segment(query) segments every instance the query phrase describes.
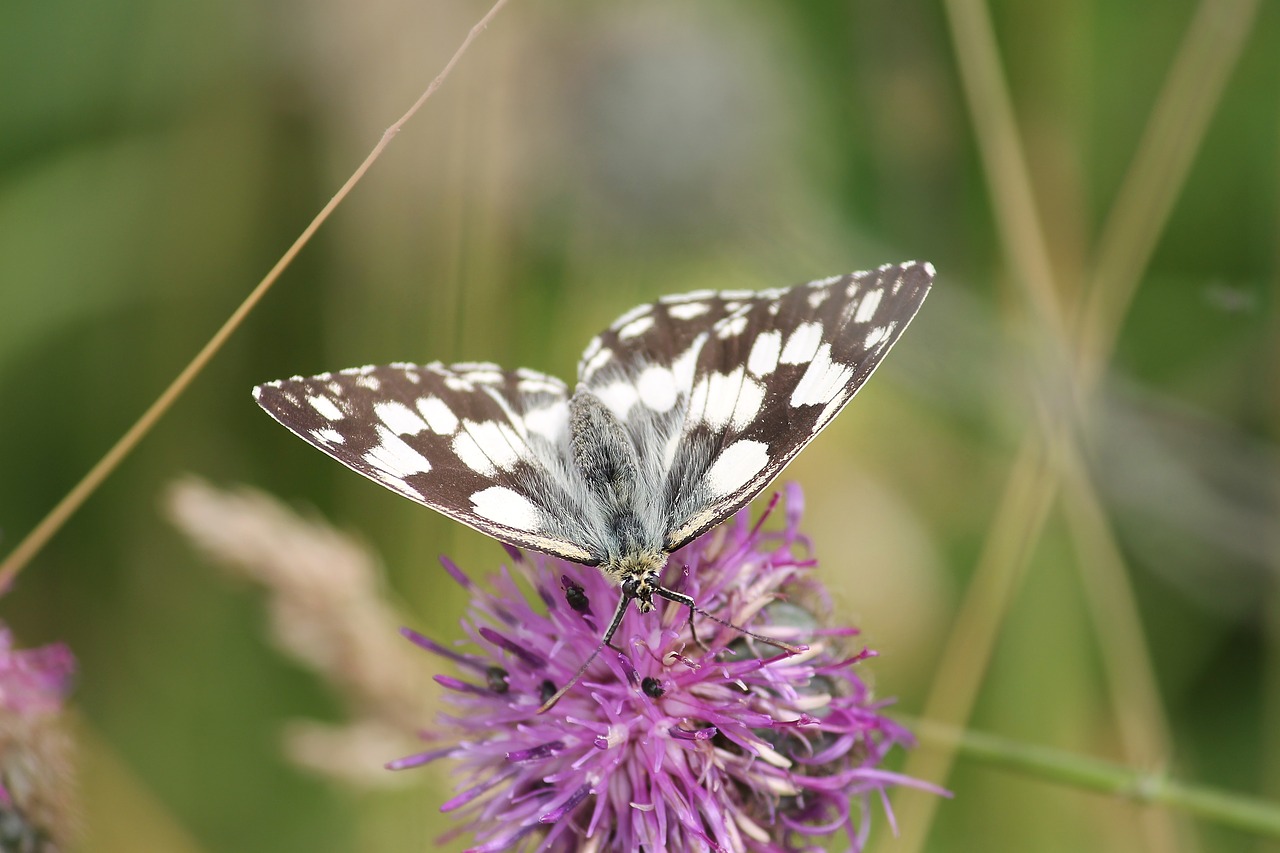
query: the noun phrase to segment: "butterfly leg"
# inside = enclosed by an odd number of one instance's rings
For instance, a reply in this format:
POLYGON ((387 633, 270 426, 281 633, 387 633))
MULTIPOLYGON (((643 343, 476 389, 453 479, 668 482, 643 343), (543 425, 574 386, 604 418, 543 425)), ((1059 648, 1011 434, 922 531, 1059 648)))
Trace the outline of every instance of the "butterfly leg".
POLYGON ((698 609, 694 601, 690 596, 660 587, 654 591, 659 596, 688 608, 688 625, 693 641, 705 652, 710 652, 710 647, 700 639, 697 633, 694 618, 698 609))
POLYGON ((624 593, 620 598, 617 609, 600 643, 566 684, 554 692, 539 708, 537 713, 541 714, 546 712, 558 702, 581 678, 599 654, 606 646, 622 654, 622 650, 613 645, 612 639, 619 627, 633 598, 624 593))
POLYGON ((613 644, 612 640, 621 623, 633 599, 624 593, 620 598, 616 611, 601 641, 600 649, 606 646, 621 654, 625 652, 613 644))
POLYGON ((723 626, 731 629, 743 635, 779 649, 788 654, 798 654, 808 649, 808 646, 799 646, 766 637, 725 620, 698 607, 691 597, 662 587, 654 589, 655 594, 689 608, 690 614, 690 628, 694 641, 705 651, 709 651, 709 647, 699 639, 694 629, 693 618, 695 614, 699 614, 723 626))

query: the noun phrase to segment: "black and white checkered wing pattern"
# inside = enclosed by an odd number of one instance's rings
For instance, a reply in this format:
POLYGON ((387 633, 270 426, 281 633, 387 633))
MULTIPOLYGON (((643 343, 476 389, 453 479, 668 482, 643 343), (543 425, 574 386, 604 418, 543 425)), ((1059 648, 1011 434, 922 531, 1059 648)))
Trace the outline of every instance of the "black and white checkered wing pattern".
POLYGON ((597 538, 581 521, 591 515, 578 489, 568 483, 563 461, 568 439, 567 389, 561 380, 528 370, 506 372, 491 364, 470 364, 395 364, 271 382, 255 388, 255 399, 270 415, 297 435, 350 468, 415 501, 504 541, 591 565, 602 557, 591 543, 597 538))
POLYGON ((267 383, 254 390, 259 404, 295 434, 356 471, 411 499, 506 542, 590 565, 606 564, 616 578, 627 561, 673 551, 731 515, 759 493, 824 428, 861 387, 911 321, 930 288, 934 272, 929 264, 907 263, 770 291, 704 291, 668 297, 629 311, 588 344, 579 366, 579 392, 572 398, 561 380, 528 370, 509 372, 490 364, 395 364, 267 383))
POLYGON ((670 366, 680 363, 691 347, 699 346, 703 335, 718 321, 744 305, 763 298, 760 292, 743 290, 733 291, 704 290, 662 297, 656 302, 640 305, 622 315, 607 329, 589 342, 579 363, 578 380, 594 390, 608 385, 617 374, 636 375, 639 369, 648 365, 670 366))
POLYGON ((872 373, 913 318, 929 290, 935 272, 930 264, 910 263, 816 281, 783 290, 762 292, 724 308, 698 344, 678 438, 665 437, 665 505, 669 508, 667 550, 674 550, 723 520, 752 499, 838 414, 872 373))

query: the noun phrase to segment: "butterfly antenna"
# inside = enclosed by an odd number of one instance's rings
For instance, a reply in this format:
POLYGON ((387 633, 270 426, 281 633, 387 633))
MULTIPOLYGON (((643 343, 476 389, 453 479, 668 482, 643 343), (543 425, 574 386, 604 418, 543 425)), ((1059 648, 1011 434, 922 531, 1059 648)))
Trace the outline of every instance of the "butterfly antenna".
POLYGON ((569 681, 540 706, 536 713, 542 714, 550 710, 580 679, 605 647, 610 645, 612 638, 619 627, 632 598, 624 594, 620 597, 617 609, 608 628, 599 644, 569 681))
POLYGON ((691 597, 659 586, 655 591, 657 595, 681 605, 689 608, 689 625, 692 636, 699 645, 703 645, 698 639, 694 624, 694 615, 698 614, 743 635, 791 654, 798 654, 807 650, 807 646, 798 646, 767 637, 761 635, 723 619, 697 606, 691 597))

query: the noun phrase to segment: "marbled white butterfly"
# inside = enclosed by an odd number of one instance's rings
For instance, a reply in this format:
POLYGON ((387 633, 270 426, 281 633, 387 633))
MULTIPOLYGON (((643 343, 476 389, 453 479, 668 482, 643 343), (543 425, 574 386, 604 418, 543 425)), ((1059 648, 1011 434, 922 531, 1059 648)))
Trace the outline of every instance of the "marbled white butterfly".
POLYGON ((395 491, 507 543, 597 567, 621 588, 621 600, 601 646, 609 642, 631 600, 642 613, 652 609, 654 594, 694 608, 692 599, 660 586, 668 555, 733 514, 764 489, 854 396, 910 322, 930 289, 935 270, 928 263, 907 263, 766 291, 704 291, 668 296, 627 312, 588 344, 579 364, 575 391, 557 378, 527 369, 508 371, 489 363, 372 366, 266 383, 253 391, 259 404, 285 427, 345 465, 395 491))

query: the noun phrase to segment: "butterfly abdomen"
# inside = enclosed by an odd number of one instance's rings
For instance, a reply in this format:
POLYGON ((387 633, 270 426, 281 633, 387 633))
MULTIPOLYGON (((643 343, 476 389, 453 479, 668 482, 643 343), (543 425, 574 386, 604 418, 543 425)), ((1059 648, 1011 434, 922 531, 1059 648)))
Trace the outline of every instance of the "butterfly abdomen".
POLYGON ((654 511, 651 495, 654 486, 645 479, 649 466, 642 467, 639 452, 631 437, 617 416, 595 395, 584 388, 578 390, 569 402, 569 436, 571 457, 599 511, 605 555, 602 565, 610 573, 627 573, 622 564, 645 554, 647 565, 661 552, 666 520, 654 511))

